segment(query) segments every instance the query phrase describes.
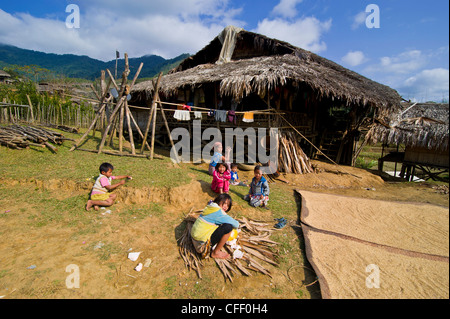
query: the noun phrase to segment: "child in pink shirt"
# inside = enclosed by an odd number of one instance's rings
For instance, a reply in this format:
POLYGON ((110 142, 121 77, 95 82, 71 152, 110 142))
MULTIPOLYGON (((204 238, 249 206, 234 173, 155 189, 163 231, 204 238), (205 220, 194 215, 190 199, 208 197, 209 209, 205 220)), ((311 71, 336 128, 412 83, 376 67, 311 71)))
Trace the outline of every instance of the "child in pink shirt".
POLYGON ((99 206, 111 206, 114 202, 117 196, 118 195, 109 192, 122 185, 125 183, 125 179, 116 184, 112 185, 111 182, 114 179, 124 179, 126 178, 131 179, 131 176, 127 175, 119 176, 113 176, 112 172, 114 168, 111 163, 102 163, 99 168, 100 174, 93 186, 89 199, 86 205, 86 210, 90 210, 93 205, 95 210, 99 210, 99 206))
POLYGON ((212 190, 217 193, 221 194, 224 193, 228 193, 229 189, 229 181, 231 177, 231 175, 226 166, 224 163, 217 163, 216 168, 213 173, 213 180, 211 186, 212 190))

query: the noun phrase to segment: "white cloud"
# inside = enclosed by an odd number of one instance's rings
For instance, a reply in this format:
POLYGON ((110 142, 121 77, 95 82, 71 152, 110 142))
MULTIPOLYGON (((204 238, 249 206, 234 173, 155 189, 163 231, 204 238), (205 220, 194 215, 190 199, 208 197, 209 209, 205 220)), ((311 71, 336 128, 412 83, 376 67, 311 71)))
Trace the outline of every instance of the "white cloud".
POLYGON ((427 69, 407 78, 398 89, 401 94, 408 99, 413 98, 419 101, 436 101, 440 102, 444 97, 448 102, 449 94, 449 70, 442 68, 436 68, 434 69, 427 69))
POLYGON ((280 3, 273 8, 272 13, 272 14, 286 18, 294 18, 297 14, 297 12, 296 5, 302 2, 304 0, 280 0, 280 3))
POLYGON ((367 59, 362 51, 349 51, 342 59, 343 63, 347 65, 353 67, 360 65, 367 61, 367 59))
POLYGON ((370 65, 364 68, 361 73, 368 77, 395 89, 406 99, 410 99, 422 102, 429 100, 440 102, 444 98, 448 100, 449 92, 449 78, 448 61, 448 46, 444 46, 434 50, 430 49, 425 53, 420 50, 410 49, 393 56, 386 56, 379 58, 378 62, 370 65))
MULTIPOLYGON (((62 54, 69 53, 88 56, 102 60, 110 60, 114 58, 116 48, 122 53, 127 52, 130 57, 138 57, 147 54, 157 54, 167 58, 172 58, 182 53, 195 53, 207 44, 222 31, 225 26, 231 24, 244 27, 245 23, 234 18, 241 13, 241 8, 230 7, 228 0, 154 0, 150 1, 130 0, 126 1, 110 0, 80 0, 76 2, 80 9, 80 29, 67 29, 65 21, 49 18, 38 18, 26 13, 10 14, 0 9, 0 43, 5 43, 28 49, 62 54)), ((70 14, 63 12, 65 18, 70 14)))
POLYGON ((354 30, 358 28, 365 23, 366 18, 366 14, 365 12, 361 12, 354 16, 353 22, 351 28, 354 30))
POLYGON ((287 21, 279 18, 273 20, 265 19, 257 24, 258 25, 254 32, 263 34, 269 37, 288 42, 293 45, 318 53, 327 49, 326 44, 321 39, 322 34, 330 29, 332 21, 331 19, 323 22, 313 17, 308 17, 304 18, 300 18, 292 22, 287 21))
POLYGON ((369 66, 365 71, 369 73, 377 73, 402 74, 409 74, 422 68, 426 65, 429 59, 427 55, 423 54, 420 50, 408 50, 397 55, 389 57, 388 56, 382 57, 378 60, 381 61, 377 64, 369 66))

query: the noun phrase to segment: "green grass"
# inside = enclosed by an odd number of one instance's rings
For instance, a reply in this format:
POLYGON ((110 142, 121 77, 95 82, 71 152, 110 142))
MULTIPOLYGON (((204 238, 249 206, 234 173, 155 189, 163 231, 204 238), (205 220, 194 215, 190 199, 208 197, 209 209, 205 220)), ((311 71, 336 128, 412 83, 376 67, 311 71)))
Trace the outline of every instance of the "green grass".
MULTIPOLYGON (((87 241, 81 254, 91 254, 101 263, 110 261, 108 265, 110 269, 102 275, 106 281, 114 281, 116 264, 111 261, 111 255, 120 254, 126 256, 125 245, 107 236, 120 228, 151 218, 158 222, 167 218, 165 206, 159 203, 120 205, 120 209, 114 210, 108 226, 101 214, 86 212, 84 208, 89 191, 77 190, 72 193, 66 189, 61 192, 53 189, 48 190, 39 183, 54 179, 58 181, 68 180, 77 184, 83 184, 90 188, 98 174, 98 166, 103 162, 113 163, 116 175, 129 174, 134 178, 128 184, 134 188, 148 187, 163 188, 170 188, 188 184, 193 180, 211 181, 211 177, 203 166, 185 164, 175 167, 169 158, 151 160, 144 158, 123 157, 79 151, 68 152, 73 142, 65 141, 56 154, 48 150, 32 147, 22 150, 12 150, 0 146, 0 180, 4 179, 6 183, 0 183, 0 205, 4 203, 12 203, 19 197, 28 204, 18 208, 14 215, 0 211, 0 221, 21 214, 25 220, 24 229, 29 228, 43 231, 57 229, 68 231, 68 241, 87 241), (100 241, 104 245, 96 249, 100 241)), ((154 295, 172 298, 216 298, 218 288, 211 285, 216 279, 206 276, 201 281, 194 275, 186 278, 188 285, 180 288, 178 275, 168 272, 162 288, 154 295)), ((282 183, 270 183, 270 212, 261 208, 253 208, 268 220, 283 217, 295 223, 297 219, 298 208, 292 188, 282 183)), ((280 272, 285 272, 293 264, 303 263, 304 258, 298 233, 288 226, 281 230, 273 232, 272 239, 279 242, 280 272)), ((155 235, 173 240, 174 230, 186 212, 180 212, 180 216, 173 217, 174 223, 160 228, 148 228, 148 236, 155 235)), ((250 205, 242 198, 249 192, 247 187, 232 187, 230 193, 235 203, 245 207, 250 205)), ((98 145, 98 131, 96 139, 91 137, 81 147, 94 150, 98 145)), ((271 290, 275 298, 282 297, 288 288, 275 286, 271 290)), ((245 211, 233 210, 233 217, 240 218, 245 216, 245 211)), ((306 297, 306 290, 295 293, 300 298, 306 297)), ((68 137, 76 139, 82 135, 65 133, 68 137)), ((0 277, 9 275, 8 270, 0 270, 0 277)), ((182 231, 182 223, 176 231, 182 231)), ((0 235, 8 234, 0 229, 0 235)))
MULTIPOLYGON (((36 147, 20 150, 15 150, 0 146, 0 176, 16 180, 38 180, 65 179, 77 182, 92 181, 99 175, 99 165, 106 161, 114 165, 114 175, 132 175, 134 179, 130 182, 133 187, 153 186, 158 187, 173 187, 187 183, 191 180, 183 171, 175 168, 169 158, 149 160, 145 158, 124 157, 86 152, 78 150, 69 151, 74 143, 66 140, 63 145, 59 145, 57 153, 53 153, 49 150, 36 147)), ((90 134, 84 143, 79 148, 97 150, 100 140, 98 131, 95 138, 90 134)), ((78 134, 74 134, 63 132, 64 136, 77 140, 82 136, 83 131, 78 134)), ((105 146, 105 150, 110 149, 105 146)))

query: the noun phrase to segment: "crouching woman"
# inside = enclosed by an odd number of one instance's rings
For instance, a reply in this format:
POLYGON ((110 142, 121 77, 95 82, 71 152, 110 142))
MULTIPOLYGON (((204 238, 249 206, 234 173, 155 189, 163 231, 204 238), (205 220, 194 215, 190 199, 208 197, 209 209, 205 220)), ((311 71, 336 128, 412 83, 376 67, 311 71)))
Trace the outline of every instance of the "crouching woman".
POLYGON ((202 213, 197 219, 191 229, 191 235, 194 246, 197 252, 201 254, 204 259, 211 250, 211 258, 226 259, 231 256, 222 249, 230 236, 233 229, 239 228, 239 222, 228 215, 227 212, 231 210, 232 202, 230 195, 226 194, 221 194, 206 206, 202 213))

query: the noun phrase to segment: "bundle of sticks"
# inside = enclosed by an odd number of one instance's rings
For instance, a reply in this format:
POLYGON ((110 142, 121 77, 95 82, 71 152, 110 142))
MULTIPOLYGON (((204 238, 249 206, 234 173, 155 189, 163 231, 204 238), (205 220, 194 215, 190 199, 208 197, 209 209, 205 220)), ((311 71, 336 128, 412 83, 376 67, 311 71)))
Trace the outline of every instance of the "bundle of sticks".
POLYGON ((288 131, 280 134, 279 141, 279 161, 278 165, 279 169, 285 173, 303 174, 315 172, 307 155, 303 151, 293 135, 293 133, 288 131))
POLYGON ((36 146, 45 148, 48 147, 51 151, 56 152, 57 148, 53 145, 51 143, 59 145, 63 143, 63 141, 67 139, 63 135, 63 134, 41 128, 39 128, 32 126, 22 126, 15 124, 10 126, 4 127, 0 127, 0 144, 14 149, 21 149, 26 148, 30 146, 36 146))
MULTIPOLYGON (((239 274, 239 272, 247 276, 251 276, 250 270, 272 277, 270 270, 264 265, 267 263, 278 267, 278 254, 272 250, 278 243, 269 239, 271 233, 274 229, 267 223, 259 222, 244 218, 238 220, 240 224, 240 232, 233 246, 227 243, 224 248, 231 256, 227 259, 214 259, 226 280, 233 281, 233 274, 239 274), (241 250, 243 254, 237 258, 233 258, 235 249, 241 250)), ((201 268, 203 265, 203 260, 194 248, 190 234, 192 226, 197 218, 196 214, 190 213, 184 219, 186 226, 183 233, 178 240, 179 248, 179 252, 184 261, 187 268, 196 271, 199 278, 202 278, 201 273, 201 268)))

